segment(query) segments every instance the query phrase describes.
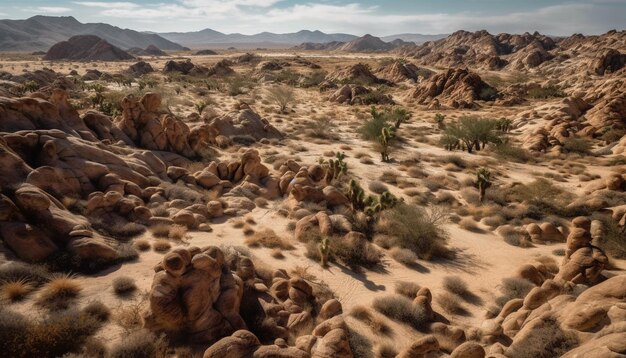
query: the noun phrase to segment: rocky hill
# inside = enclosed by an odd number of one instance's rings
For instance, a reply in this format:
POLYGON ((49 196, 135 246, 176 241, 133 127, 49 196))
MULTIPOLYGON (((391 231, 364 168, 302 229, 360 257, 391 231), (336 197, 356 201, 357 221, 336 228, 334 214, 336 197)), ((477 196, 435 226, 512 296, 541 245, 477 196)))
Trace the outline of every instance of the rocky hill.
POLYGON ((94 35, 80 35, 70 38, 69 40, 60 42, 51 47, 44 57, 45 60, 69 60, 90 61, 94 60, 105 61, 124 60, 133 59, 134 57, 121 49, 94 35))
POLYGON ((144 49, 138 48, 132 48, 127 50, 127 52, 135 56, 167 56, 167 53, 163 51, 157 47, 153 45, 149 45, 148 47, 144 49))
POLYGON ((24 20, 0 20, 0 51, 46 51, 54 44, 77 35, 95 35, 115 46, 126 49, 135 47, 144 48, 150 45, 154 45, 161 49, 168 50, 184 50, 183 46, 168 40, 156 34, 148 34, 128 29, 124 29, 103 23, 82 23, 72 17, 35 16, 24 20))

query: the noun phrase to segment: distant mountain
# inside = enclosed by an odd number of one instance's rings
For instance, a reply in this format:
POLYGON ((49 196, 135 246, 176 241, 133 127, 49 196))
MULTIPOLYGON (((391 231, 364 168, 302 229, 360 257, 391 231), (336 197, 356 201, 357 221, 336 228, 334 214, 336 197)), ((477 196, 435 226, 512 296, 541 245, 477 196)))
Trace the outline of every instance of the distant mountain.
POLYGON ((52 46, 44 57, 43 60, 76 60, 95 61, 93 60, 107 61, 124 60, 133 59, 133 56, 104 40, 94 35, 78 35, 72 37, 66 41, 62 41, 52 46))
POLYGON ((354 39, 348 42, 331 42, 323 43, 305 42, 292 48, 298 50, 318 50, 352 52, 383 52, 390 51, 403 46, 416 46, 416 44, 412 42, 406 42, 400 39, 395 39, 390 42, 385 42, 380 38, 367 34, 365 35, 354 39))
POLYGON ((59 42, 68 40, 71 36, 82 35, 94 35, 99 37, 114 46, 124 49, 136 47, 145 48, 152 45, 165 50, 184 50, 183 46, 166 39, 156 34, 151 34, 125 29, 102 23, 88 23, 84 24, 72 17, 35 16, 25 20, 0 20, 0 51, 46 51, 53 45, 59 42))
POLYGON ((418 45, 422 44, 429 41, 434 41, 445 38, 449 35, 447 34, 441 34, 429 35, 419 34, 403 33, 405 34, 400 34, 381 37, 382 40, 386 42, 391 42, 397 39, 408 42, 413 42, 418 45))
POLYGON ((295 33, 275 34, 277 33, 264 32, 252 35, 246 35, 237 33, 231 34, 226 34, 210 29, 205 29, 200 31, 183 33, 179 32, 162 33, 158 34, 166 39, 182 44, 182 45, 193 48, 210 47, 217 44, 248 45, 248 46, 256 44, 265 46, 274 44, 289 45, 295 45, 307 42, 312 43, 347 42, 354 40, 357 36, 339 33, 333 34, 327 34, 320 31, 315 31, 303 30, 295 33))

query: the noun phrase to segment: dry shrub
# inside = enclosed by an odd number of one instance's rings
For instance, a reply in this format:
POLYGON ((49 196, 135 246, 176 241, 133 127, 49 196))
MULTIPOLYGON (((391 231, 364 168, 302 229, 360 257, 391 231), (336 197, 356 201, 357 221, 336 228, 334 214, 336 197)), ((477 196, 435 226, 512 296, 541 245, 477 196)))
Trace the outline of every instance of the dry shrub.
POLYGON ((248 224, 252 225, 256 225, 256 223, 255 219, 251 216, 246 216, 245 218, 245 222, 248 224))
POLYGON ((355 237, 347 241, 344 237, 330 237, 330 243, 332 257, 340 259, 340 260, 351 268, 366 267, 370 268, 380 264, 382 255, 383 254, 365 239, 361 237, 355 237))
POLYGON ((260 246, 273 249, 275 248, 285 250, 291 250, 294 248, 288 239, 278 236, 273 230, 266 228, 254 233, 250 236, 245 239, 246 245, 250 247, 260 247, 260 246))
POLYGON ((174 224, 169 229, 168 238, 176 240, 180 240, 184 239, 186 235, 188 230, 186 226, 182 225, 174 224))
POLYGON ((381 194, 386 191, 388 191, 388 187, 386 185, 379 181, 371 181, 368 186, 369 190, 377 194, 381 194))
POLYGON ((78 281, 74 276, 67 274, 60 274, 52 277, 50 281, 43 286, 39 293, 36 303, 41 306, 45 307, 52 310, 66 308, 74 299, 78 297, 82 289, 78 281))
POLYGON ((490 227, 491 228, 495 228, 501 225, 505 224, 506 220, 500 215, 492 215, 494 216, 490 216, 483 218, 482 223, 490 227))
POLYGON ((415 298, 416 297, 418 292, 421 288, 421 286, 413 282, 403 281, 397 281, 395 284, 395 293, 405 296, 411 299, 415 298))
POLYGON ((446 213, 442 210, 435 208, 428 213, 420 207, 404 203, 400 203, 393 208, 382 213, 379 221, 376 226, 377 231, 395 238, 396 242, 396 246, 408 249, 412 251, 419 257, 423 259, 429 259, 435 256, 446 256, 446 244, 448 236, 444 226, 446 219, 446 213))
POLYGON ((152 245, 155 252, 158 252, 163 253, 168 251, 171 249, 171 245, 169 241, 166 239, 158 239, 152 245))
POLYGON ((135 291, 137 287, 133 278, 125 276, 115 278, 112 282, 112 286, 115 293, 120 296, 125 296, 130 294, 135 291))
POLYGON ((378 317, 371 313, 369 309, 363 306, 358 305, 351 309, 350 314, 353 317, 361 321, 371 329, 374 334, 378 334, 389 335, 391 332, 391 328, 382 320, 378 317))
POLYGON ((471 231, 474 232, 482 232, 482 231, 478 226, 474 219, 469 217, 466 217, 461 220, 458 224, 459 226, 465 230, 471 231))
POLYGON ((396 349, 393 345, 386 343, 382 343, 377 347, 376 352, 376 357, 379 358, 395 358, 398 354, 396 349))
POLYGON ((544 255, 543 255, 536 257, 535 260, 540 263, 543 264, 549 273, 556 274, 559 270, 559 265, 557 261, 552 257, 544 255))
POLYGON ((418 258, 418 256, 411 250, 398 247, 393 247, 389 252, 390 256, 395 260, 400 263, 406 266, 410 266, 415 264, 418 258))
POLYGON ((245 221, 241 219, 235 219, 237 220, 233 220, 231 223, 233 227, 239 229, 239 228, 243 228, 245 224, 245 221))
POLYGON ((131 333, 111 348, 109 355, 110 358, 149 358, 162 357, 166 356, 167 342, 163 336, 158 337, 151 332, 145 329, 140 329, 131 333))
POLYGON ((244 235, 247 236, 251 236, 255 234, 255 230, 250 226, 251 225, 245 224, 242 230, 244 235))
POLYGON ((380 177, 380 180, 385 183, 394 185, 397 184, 398 176, 399 178, 400 174, 392 170, 384 170, 380 177))
POLYGON ((437 301, 440 307, 446 312, 450 314, 461 315, 467 315, 468 311, 465 308, 461 302, 462 298, 457 295, 449 292, 445 292, 437 295, 437 301))
POLYGON ((31 292, 36 288, 28 281, 24 279, 19 279, 21 280, 5 282, 0 285, 0 298, 7 301, 12 302, 19 301, 23 299, 31 292))
POLYGON ((74 309, 58 311, 49 314, 40 321, 34 321, 20 314, 4 309, 0 309, 0 349, 2 356, 19 358, 36 357, 60 357, 67 353, 78 351, 88 338, 94 334, 100 327, 101 323, 89 313, 79 311, 74 309))
POLYGON ((145 305, 146 297, 142 297, 139 299, 134 299, 129 303, 122 306, 118 307, 115 311, 114 319, 117 324, 124 329, 127 333, 132 331, 141 327, 143 323, 142 314, 145 305))
POLYGON ((156 237, 166 237, 169 235, 170 229, 170 225, 166 224, 157 224, 149 227, 149 231, 156 237))
POLYGON ((14 282, 24 280, 37 287, 49 280, 51 276, 44 266, 28 264, 26 263, 13 261, 2 265, 0 265, 0 282, 14 282))
POLYGON ((111 313, 109 308, 105 304, 100 301, 92 301, 87 304, 81 311, 95 318, 100 322, 105 322, 109 320, 111 313))
POLYGON ((146 239, 139 239, 135 240, 133 245, 137 250, 142 251, 146 251, 150 250, 151 246, 149 241, 146 239))
POLYGON ((467 284, 464 280, 457 276, 446 276, 443 280, 443 288, 452 293, 461 296, 463 296, 470 292, 469 291, 467 284))
POLYGON ((266 208, 268 204, 268 200, 262 197, 258 197, 254 199, 254 201, 255 205, 260 208, 266 208))
POLYGON ((531 281, 521 278, 513 277, 503 279, 501 284, 497 287, 502 295, 496 298, 496 304, 501 307, 505 304, 512 299, 519 298, 524 298, 532 288, 536 287, 531 281))
POLYGON ((394 320, 408 324, 418 330, 424 329, 428 322, 428 318, 425 313, 422 306, 418 305, 414 305, 412 300, 404 296, 397 294, 393 294, 375 298, 373 302, 373 308, 382 314, 394 320))

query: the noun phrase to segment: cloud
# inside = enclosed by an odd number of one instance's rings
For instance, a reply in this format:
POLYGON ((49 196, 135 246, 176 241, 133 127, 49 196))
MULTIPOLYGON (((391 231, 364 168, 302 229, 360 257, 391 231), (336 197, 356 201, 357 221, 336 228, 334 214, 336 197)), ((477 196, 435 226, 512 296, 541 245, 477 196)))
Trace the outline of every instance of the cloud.
POLYGON ((50 14, 56 14, 68 12, 72 11, 72 9, 70 8, 65 7, 43 6, 39 6, 41 7, 28 8, 24 8, 23 11, 30 12, 42 13, 43 15, 50 14))
POLYGON ((485 29, 491 32, 514 32, 537 31, 554 35, 564 35, 576 32, 589 33, 601 33, 613 27, 619 27, 626 15, 626 9, 614 4, 614 0, 597 0, 585 3, 568 3, 544 7, 534 10, 496 14, 479 11, 448 13, 392 13, 382 6, 367 6, 356 2, 344 4, 333 2, 312 2, 281 7, 275 6, 286 0, 177 0, 177 1, 146 4, 130 2, 78 1, 74 4, 89 7, 100 8, 99 15, 115 19, 133 20, 139 23, 159 23, 159 31, 190 31, 206 27, 208 21, 216 30, 254 33, 262 31, 285 32, 297 31, 301 29, 318 29, 328 32, 346 32, 358 34, 371 33, 379 35, 406 32, 430 34, 437 33, 449 33, 460 29, 471 30, 485 29))

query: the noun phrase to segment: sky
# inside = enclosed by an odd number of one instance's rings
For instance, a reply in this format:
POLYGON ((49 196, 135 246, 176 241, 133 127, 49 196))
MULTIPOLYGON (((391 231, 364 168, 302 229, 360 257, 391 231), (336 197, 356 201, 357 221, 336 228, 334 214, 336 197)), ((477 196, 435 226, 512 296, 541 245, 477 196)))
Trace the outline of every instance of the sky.
POLYGON ((187 32, 210 28, 220 32, 252 34, 265 31, 281 33, 294 32, 304 29, 333 33, 338 32, 362 35, 368 33, 380 36, 404 33, 436 34, 449 33, 462 29, 472 31, 484 29, 494 33, 518 33, 538 31, 548 35, 599 34, 612 29, 622 30, 626 28, 626 0, 456 0, 396 0, 384 1, 362 0, 130 0, 107 1, 97 0, 0 0, 0 18, 24 19, 34 15, 73 16, 81 22, 101 22, 142 31, 167 32, 187 32))

